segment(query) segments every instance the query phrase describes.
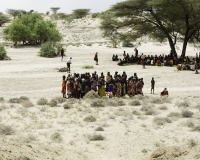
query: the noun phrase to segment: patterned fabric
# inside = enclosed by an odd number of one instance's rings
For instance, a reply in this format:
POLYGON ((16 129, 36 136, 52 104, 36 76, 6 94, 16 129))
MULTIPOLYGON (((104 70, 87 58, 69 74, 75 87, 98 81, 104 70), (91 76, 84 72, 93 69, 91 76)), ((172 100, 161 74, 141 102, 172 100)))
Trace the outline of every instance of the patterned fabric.
POLYGON ((62 88, 61 93, 66 94, 66 81, 64 79, 62 83, 62 88))
POLYGON ((116 97, 121 97, 122 93, 122 88, 121 83, 117 82, 119 83, 116 83, 116 97))

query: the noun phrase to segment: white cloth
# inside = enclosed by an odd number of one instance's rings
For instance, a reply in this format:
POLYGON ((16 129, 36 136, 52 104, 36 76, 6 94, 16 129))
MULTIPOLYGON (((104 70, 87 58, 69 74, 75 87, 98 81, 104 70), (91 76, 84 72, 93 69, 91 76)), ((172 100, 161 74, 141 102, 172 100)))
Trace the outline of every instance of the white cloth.
POLYGON ((70 63, 71 65, 71 61, 70 57, 67 61, 67 63, 70 63))

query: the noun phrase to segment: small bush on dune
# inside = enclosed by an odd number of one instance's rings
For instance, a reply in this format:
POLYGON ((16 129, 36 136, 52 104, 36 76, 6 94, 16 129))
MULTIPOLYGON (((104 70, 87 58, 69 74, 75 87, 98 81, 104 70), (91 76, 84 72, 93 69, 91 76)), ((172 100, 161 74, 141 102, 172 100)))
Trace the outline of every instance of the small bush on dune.
POLYGON ((168 114, 168 117, 179 118, 181 117, 181 114, 177 112, 172 112, 168 114))
POLYGON ((184 107, 185 108, 190 106, 190 103, 187 101, 182 102, 177 104, 179 108, 180 107, 184 107))
POLYGON ((97 135, 96 134, 92 135, 88 137, 90 141, 100 141, 105 139, 101 134, 97 135))
POLYGON ((137 106, 141 105, 140 101, 138 100, 134 100, 130 102, 129 105, 133 106, 137 106))
POLYGON ((59 143, 63 141, 63 139, 61 135, 59 134, 61 133, 57 133, 57 132, 53 134, 52 134, 50 138, 51 140, 57 143, 59 143))
POLYGON ((191 130, 194 131, 200 132, 200 125, 196 126, 191 130))
POLYGON ((67 103, 63 105, 64 109, 69 109, 73 108, 73 106, 67 103))
POLYGON ((38 105, 46 105, 48 102, 48 100, 44 98, 40 98, 37 102, 38 105))
POLYGON ((56 103, 62 103, 66 102, 66 98, 58 97, 57 97, 54 99, 58 102, 56 103))
POLYGON ((190 139, 188 142, 188 144, 189 148, 193 148, 193 147, 197 146, 198 142, 193 139, 190 139))
POLYGON ((4 98, 2 97, 0 97, 0 102, 4 102, 4 98))
POLYGON ((84 99, 91 99, 100 98, 100 96, 93 90, 89 91, 83 98, 84 99))
POLYGON ((5 124, 0 124, 0 134, 6 135, 10 135, 14 134, 14 130, 11 126, 3 125, 5 124))
POLYGON ((30 101, 26 101, 22 103, 22 106, 26 108, 29 108, 34 106, 32 102, 30 101))
POLYGON ((114 107, 117 106, 117 102, 115 100, 111 99, 107 99, 106 102, 106 106, 110 106, 114 107))
POLYGON ((161 117, 155 117, 154 120, 153 120, 156 125, 163 125, 167 123, 171 123, 171 120, 169 118, 161 117))
POLYGON ((187 120, 184 125, 190 128, 194 128, 195 126, 194 122, 190 120, 187 120))
POLYGON ((21 101, 30 101, 30 99, 26 96, 22 96, 20 97, 21 101))
POLYGON ((162 105, 158 108, 161 110, 167 110, 168 108, 164 105, 162 105))
POLYGON ((91 115, 91 116, 86 117, 85 116, 84 121, 89 122, 95 122, 96 120, 96 118, 91 115))
POLYGON ((171 99, 169 97, 165 96, 164 95, 161 99, 163 103, 171 103, 171 99))
POLYGON ((57 105, 57 101, 55 99, 51 99, 51 101, 47 104, 52 107, 56 107, 57 105))
POLYGON ((10 101, 8 102, 13 103, 21 103, 22 102, 20 98, 12 98, 8 100, 10 101))
POLYGON ((81 68, 88 69, 93 69, 95 67, 88 65, 86 65, 81 68))
POLYGON ((149 110, 145 111, 145 115, 156 115, 156 111, 152 108, 149 108, 149 110))
POLYGON ((105 107, 105 102, 103 100, 99 99, 95 99, 90 105, 92 107, 105 107))
POLYGON ((136 115, 140 115, 142 114, 138 111, 134 110, 133 112, 132 110, 132 114, 136 115))
POLYGON ((97 131, 103 131, 105 130, 101 127, 98 127, 94 130, 97 131))
POLYGON ((127 104, 122 100, 117 100, 116 102, 117 106, 123 106, 127 104))
POLYGON ((162 98, 152 98, 151 101, 151 103, 156 104, 162 104, 163 103, 162 98))
POLYGON ((187 111, 182 111, 182 117, 185 118, 191 118, 193 116, 193 112, 186 110, 187 111))
POLYGON ((7 57, 7 53, 5 47, 2 45, 0 45, 0 60, 9 60, 11 58, 7 57))
POLYGON ((198 104, 194 107, 200 111, 200 104, 198 104))

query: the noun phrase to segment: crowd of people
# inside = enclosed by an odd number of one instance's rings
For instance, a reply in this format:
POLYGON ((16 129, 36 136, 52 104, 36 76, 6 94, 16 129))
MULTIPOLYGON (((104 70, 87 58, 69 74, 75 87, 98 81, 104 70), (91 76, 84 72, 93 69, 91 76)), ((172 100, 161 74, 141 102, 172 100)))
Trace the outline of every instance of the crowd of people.
POLYGON ((138 55, 138 51, 139 50, 135 49, 135 55, 130 55, 124 51, 123 56, 123 58, 118 58, 118 56, 117 55, 113 55, 112 58, 113 61, 118 61, 117 65, 123 65, 129 63, 138 64, 143 65, 143 68, 145 68, 145 65, 160 66, 174 66, 172 65, 178 66, 178 64, 180 69, 180 67, 184 70, 190 70, 199 69, 200 67, 200 53, 195 55, 197 56, 193 58, 189 58, 188 56, 184 57, 179 57, 171 51, 170 50, 170 54, 166 55, 162 54, 153 56, 154 55, 147 55, 147 56, 142 53, 141 55, 138 55), (193 66, 194 64, 194 68, 193 66))
MULTIPOLYGON (((79 73, 69 74, 68 74, 67 78, 65 75, 63 76, 62 87, 61 93, 63 94, 63 98, 83 98, 85 94, 92 90, 96 92, 97 92, 100 97, 107 96, 111 98, 114 96, 117 97, 121 97, 126 95, 133 96, 139 94, 143 95, 143 91, 142 91, 144 84, 143 78, 138 78, 137 73, 134 73, 134 75, 128 78, 126 72, 124 71, 121 75, 117 72, 112 76, 109 71, 105 77, 103 71, 99 76, 95 70, 95 72, 91 74, 88 72, 84 74, 77 74, 79 73)), ((154 92, 154 88, 155 82, 154 80, 153 87, 153 94, 154 92)))

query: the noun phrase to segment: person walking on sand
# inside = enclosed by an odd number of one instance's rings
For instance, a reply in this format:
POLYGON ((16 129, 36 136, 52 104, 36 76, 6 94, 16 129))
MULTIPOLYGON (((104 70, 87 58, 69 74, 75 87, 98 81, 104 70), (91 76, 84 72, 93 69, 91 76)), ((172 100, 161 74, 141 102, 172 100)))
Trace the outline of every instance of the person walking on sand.
POLYGON ((61 50, 61 61, 63 61, 64 51, 63 47, 61 50))
POLYGON ((63 94, 63 98, 66 98, 66 77, 67 76, 63 75, 62 88, 61 93, 63 94))
POLYGON ((70 65, 72 64, 71 61, 72 57, 70 57, 67 61, 67 72, 71 73, 70 72, 70 65))
POLYGON ((94 57, 94 61, 96 61, 96 65, 98 65, 98 53, 97 51, 94 57))
POLYGON ((154 93, 155 81, 153 77, 152 76, 151 85, 151 95, 153 90, 153 95, 154 93))

